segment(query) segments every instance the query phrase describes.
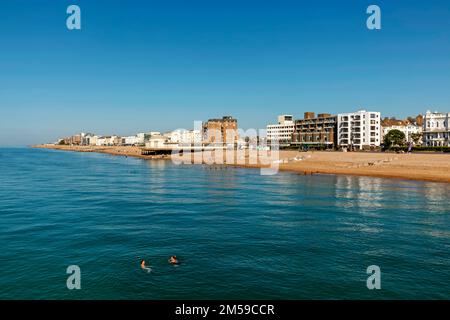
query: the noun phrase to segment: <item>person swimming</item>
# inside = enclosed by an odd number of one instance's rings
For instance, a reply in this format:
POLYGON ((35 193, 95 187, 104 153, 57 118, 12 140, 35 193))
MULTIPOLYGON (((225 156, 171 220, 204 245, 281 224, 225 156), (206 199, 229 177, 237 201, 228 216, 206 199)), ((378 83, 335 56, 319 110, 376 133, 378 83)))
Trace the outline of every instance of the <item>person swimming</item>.
POLYGON ((178 260, 176 256, 171 256, 168 262, 173 265, 175 265, 179 264, 178 260))
POLYGON ((148 272, 151 272, 152 269, 146 265, 146 264, 145 260, 141 260, 140 266, 142 270, 144 270, 148 272))

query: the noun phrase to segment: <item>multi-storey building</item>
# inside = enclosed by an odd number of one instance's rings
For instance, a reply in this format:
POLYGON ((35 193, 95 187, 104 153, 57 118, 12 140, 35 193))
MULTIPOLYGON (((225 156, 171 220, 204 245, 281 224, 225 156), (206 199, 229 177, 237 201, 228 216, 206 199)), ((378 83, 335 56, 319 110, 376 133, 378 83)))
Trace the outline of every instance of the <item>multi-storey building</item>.
MULTIPOLYGON (((413 135, 416 134, 421 134, 422 132, 422 127, 410 123, 408 124, 403 125, 399 125, 383 126, 382 128, 383 138, 389 131, 394 130, 398 130, 404 133, 405 135, 406 142, 410 143, 414 142, 413 135)), ((418 144, 421 144, 422 139, 420 139, 418 144)))
POLYGON ((202 133, 198 130, 190 130, 178 129, 173 131, 169 132, 164 135, 168 138, 171 143, 175 143, 181 145, 187 145, 198 144, 202 142, 202 133))
POLYGON ((113 146, 120 145, 122 142, 122 138, 114 135, 115 136, 102 136, 97 138, 96 146, 113 146))
POLYGON ((121 138, 121 144, 127 146, 135 146, 140 144, 140 139, 136 136, 126 136, 121 138))
POLYGON ((66 144, 75 145, 80 145, 82 141, 82 136, 81 134, 77 134, 72 136, 68 138, 67 137, 68 143, 66 144))
POLYGON ((267 125, 266 130, 267 128, 267 143, 270 144, 276 143, 280 146, 288 146, 291 144, 292 136, 295 127, 292 115, 279 115, 278 118, 278 124, 267 125))
POLYGON ((203 139, 205 143, 210 144, 233 144, 237 143, 238 139, 238 133, 237 120, 230 116, 225 116, 221 119, 209 119, 207 122, 203 123, 202 129, 203 133, 203 139))
POLYGON ((89 145, 93 146, 97 145, 98 141, 99 137, 100 138, 98 135, 94 135, 90 137, 89 140, 89 145))
POLYGON ((450 113, 443 113, 427 111, 423 118, 423 146, 450 146, 450 128, 449 124, 450 118, 450 113))
POLYGON ((364 110, 360 110, 360 111, 349 113, 338 114, 337 133, 337 144, 341 147, 353 149, 363 149, 379 147, 381 143, 381 116, 380 112, 372 112, 364 110))
POLYGON ((327 148, 334 148, 336 140, 337 117, 329 114, 323 113, 317 115, 317 118, 314 112, 304 112, 304 119, 299 119, 295 121, 295 128, 292 137, 292 145, 299 146, 323 146, 327 148))

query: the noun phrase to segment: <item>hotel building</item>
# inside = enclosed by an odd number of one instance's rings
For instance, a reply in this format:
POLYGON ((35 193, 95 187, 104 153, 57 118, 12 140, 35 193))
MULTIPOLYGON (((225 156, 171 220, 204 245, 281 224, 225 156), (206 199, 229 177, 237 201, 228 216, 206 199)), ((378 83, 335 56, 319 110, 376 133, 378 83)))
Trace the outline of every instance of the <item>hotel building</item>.
POLYGON ((291 144, 292 136, 295 127, 292 115, 279 115, 278 118, 278 124, 267 125, 266 129, 267 131, 267 143, 269 144, 276 143, 280 146, 288 146, 291 144))
POLYGON ((412 138, 413 133, 414 134, 421 134, 422 132, 422 127, 412 124, 408 124, 404 125, 399 125, 383 126, 382 128, 383 138, 384 140, 384 137, 389 131, 394 130, 398 130, 404 133, 405 134, 405 138, 408 143, 414 142, 412 138))
POLYGON ((220 144, 231 143, 235 144, 238 140, 238 133, 237 120, 230 116, 225 116, 220 119, 210 119, 202 125, 203 137, 204 142, 208 144, 216 143, 220 144), (233 136, 228 136, 230 134, 233 136))
POLYGON ((377 147, 379 147, 381 143, 381 116, 380 112, 372 112, 364 110, 360 110, 360 111, 349 113, 338 114, 337 119, 338 119, 337 128, 337 144, 341 147, 355 149, 367 149, 377 147))
POLYGON ((301 146, 323 146, 327 148, 332 148, 335 146, 337 127, 337 117, 324 113, 318 114, 316 117, 314 112, 304 112, 304 119, 299 119, 295 121, 295 128, 292 137, 292 145, 301 146))
POLYGON ((423 118, 423 146, 450 146, 450 128, 449 124, 450 118, 450 113, 443 113, 427 111, 423 118))

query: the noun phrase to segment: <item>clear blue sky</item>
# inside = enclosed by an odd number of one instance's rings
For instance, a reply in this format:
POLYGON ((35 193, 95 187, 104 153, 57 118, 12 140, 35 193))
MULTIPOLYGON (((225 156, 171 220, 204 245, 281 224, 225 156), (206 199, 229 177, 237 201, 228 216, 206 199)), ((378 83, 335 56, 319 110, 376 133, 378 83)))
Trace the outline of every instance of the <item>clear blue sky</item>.
POLYGON ((364 108, 382 112, 383 116, 407 117, 432 109, 450 112, 450 4, 449 0, 331 1, 204 0, 115 1, 73 0, 1 0, 0 8, 0 145, 13 145, 45 142, 81 131, 125 135, 143 131, 191 128, 193 121, 228 115, 237 116, 241 128, 264 128, 266 124, 276 122, 276 115, 285 113, 300 117, 307 111, 338 113, 364 108), (371 31, 366 28, 366 7, 376 3, 382 8, 382 31, 371 31), (82 12, 82 31, 69 31, 66 27, 66 7, 71 4, 80 5, 82 12))

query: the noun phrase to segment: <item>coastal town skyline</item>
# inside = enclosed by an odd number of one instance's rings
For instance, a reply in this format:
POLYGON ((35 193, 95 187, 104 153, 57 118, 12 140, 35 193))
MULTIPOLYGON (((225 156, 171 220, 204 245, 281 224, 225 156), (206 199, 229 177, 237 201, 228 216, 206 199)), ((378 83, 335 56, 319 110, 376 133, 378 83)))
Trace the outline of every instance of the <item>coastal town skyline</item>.
POLYGON ((0 222, 1 263, 0 298, 17 313, 19 301, 32 301, 34 307, 56 310, 51 304, 69 301, 71 309, 85 313, 84 302, 115 301, 99 308, 128 312, 127 300, 136 314, 164 319, 227 319, 240 318, 288 319, 305 311, 303 305, 310 305, 314 313, 356 314, 348 302, 450 300, 450 19, 450 0, 349 0, 285 1, 265 0, 128 0, 1 0, 0 5, 0 222), (333 308, 317 308, 320 302, 333 301, 333 308))
POLYGON ((48 142, 47 145, 92 146, 125 146, 148 147, 153 150, 158 149, 176 149, 185 147, 218 146, 224 146, 242 148, 253 146, 266 147, 270 149, 291 148, 329 150, 336 149, 365 150, 388 149, 394 146, 409 146, 409 151, 413 147, 450 147, 450 112, 427 111, 414 117, 410 116, 405 119, 382 116, 380 112, 360 109, 356 111, 337 114, 318 113, 311 111, 305 112, 303 118, 299 118, 292 115, 279 115, 277 123, 267 124, 265 129, 248 128, 244 129, 238 126, 238 119, 229 115, 218 118, 211 118, 206 121, 194 121, 192 128, 178 128, 167 131, 161 131, 149 130, 126 136, 113 134, 103 135, 90 132, 82 132, 66 137, 60 137, 54 142, 48 142), (400 134, 393 142, 391 137, 400 134))
POLYGON ((225 3, 195 2, 188 4, 176 1, 169 4, 155 1, 124 6, 113 2, 108 4, 107 15, 104 3, 80 0, 75 2, 82 9, 82 30, 68 30, 65 25, 67 3, 63 1, 37 1, 23 5, 16 1, 4 1, 0 21, 0 29, 5 30, 0 55, 0 103, 2 114, 0 121, 0 145, 24 145, 41 143, 82 130, 127 135, 151 129, 163 131, 185 127, 187 117, 193 121, 228 114, 238 117, 242 128, 263 128, 280 114, 300 114, 312 110, 334 114, 362 108, 402 119, 428 110, 446 112, 449 108, 450 94, 447 89, 450 78, 449 53, 450 14, 446 1, 423 3, 416 1, 378 1, 383 17, 382 29, 373 31, 366 28, 367 4, 354 1, 342 3, 322 1, 306 6, 296 2, 287 2, 283 4, 229 1, 225 3))
MULTIPOLYGON (((190 132, 202 131, 202 125, 215 118, 211 118, 207 121, 203 120, 193 120, 190 124, 188 123, 184 126, 175 128, 173 127, 165 130, 161 130, 157 127, 149 128, 124 134, 119 134, 125 130, 118 128, 111 132, 101 133, 97 130, 77 130, 66 135, 52 136, 53 138, 47 141, 38 141, 33 144, 52 143, 56 143, 65 139, 71 139, 77 136, 84 135, 100 137, 116 137, 119 139, 132 139, 142 135, 138 140, 143 140, 143 135, 150 135, 155 134, 169 137, 174 132, 190 132)), ((399 129, 406 132, 408 125, 412 125, 415 127, 414 132, 422 135, 422 129, 425 129, 425 123, 416 123, 417 117, 423 119, 429 113, 443 116, 443 123, 444 129, 450 127, 447 123, 450 112, 445 111, 431 110, 415 115, 409 115, 404 118, 397 118, 394 116, 383 114, 375 110, 373 110, 368 113, 378 113, 379 122, 376 130, 380 132, 380 139, 376 141, 378 147, 383 141, 383 137, 390 129, 399 129)), ((279 135, 278 131, 278 127, 284 128, 283 125, 284 120, 280 120, 280 117, 290 117, 288 122, 292 122, 292 127, 294 127, 294 122, 305 120, 310 116, 314 117, 315 111, 310 110, 303 112, 303 118, 299 115, 286 115, 286 113, 280 113, 277 115, 278 119, 278 124, 272 123, 275 118, 265 122, 267 123, 261 128, 251 127, 245 128, 238 126, 235 128, 244 132, 249 131, 249 132, 256 131, 251 135, 270 139, 271 134, 277 136, 279 135)), ((319 110, 318 117, 329 116, 336 117, 345 113, 322 113, 319 110)), ((289 136, 289 146, 294 130, 284 133, 284 137, 289 136)), ((353 109, 354 112, 366 112, 365 108, 353 109)), ((0 147, 5 146, 5 147, 14 145, 0 144, 0 147)), ((411 142, 411 138, 407 136, 406 142, 411 142)), ((124 142, 110 143, 113 144, 127 144, 124 142)), ((277 140, 283 141, 283 137, 277 137, 277 140)), ((222 118, 229 117, 233 119, 233 116, 227 115, 222 118)), ((237 123, 238 117, 234 117, 237 123)), ((348 114, 348 108, 345 114, 348 114)), ((217 120, 222 117, 216 117, 217 120)))

